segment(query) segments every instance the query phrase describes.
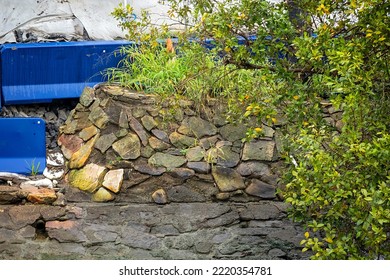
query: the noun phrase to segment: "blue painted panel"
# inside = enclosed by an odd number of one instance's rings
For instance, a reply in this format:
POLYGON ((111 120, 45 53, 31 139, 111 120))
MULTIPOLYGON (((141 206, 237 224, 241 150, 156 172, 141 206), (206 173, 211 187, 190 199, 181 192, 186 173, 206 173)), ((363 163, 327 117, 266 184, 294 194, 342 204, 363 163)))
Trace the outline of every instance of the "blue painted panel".
POLYGON ((106 80, 102 72, 107 68, 117 66, 121 58, 118 51, 122 46, 134 44, 132 42, 126 41, 87 41, 85 42, 61 42, 39 43, 17 44, 6 44, 0 49, 1 61, 0 71, 2 78, 2 98, 4 104, 22 104, 31 103, 48 102, 54 99, 73 98, 78 98, 85 86, 93 86, 106 80))
POLYGON ((1 56, 2 50, 2 45, 0 45, 0 110, 1 112, 2 104, 2 54, 1 56))
POLYGON ((46 164, 45 125, 44 119, 36 118, 0 118, 0 172, 10 172, 24 174, 31 174, 33 168, 38 169, 38 173, 42 173, 45 168, 46 164))

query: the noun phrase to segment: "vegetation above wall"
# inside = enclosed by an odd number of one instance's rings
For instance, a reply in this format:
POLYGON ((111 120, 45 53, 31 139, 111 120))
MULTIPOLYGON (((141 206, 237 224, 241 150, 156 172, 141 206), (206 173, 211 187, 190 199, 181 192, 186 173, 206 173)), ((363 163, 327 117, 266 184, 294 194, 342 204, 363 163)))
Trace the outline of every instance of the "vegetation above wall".
MULTIPOLYGON (((390 5, 384 0, 320 1, 297 0, 275 5, 262 0, 224 0, 220 1, 204 0, 167 0, 173 16, 188 26, 186 32, 177 35, 179 48, 160 46, 158 39, 171 37, 167 26, 157 27, 150 22, 146 13, 140 21, 121 21, 122 27, 129 32, 129 38, 140 43, 138 51, 130 50, 121 67, 110 72, 111 80, 131 88, 147 90, 168 95, 184 95, 200 102, 209 96, 227 99, 230 103, 230 118, 238 120, 256 116, 259 123, 247 132, 248 139, 259 137, 263 133, 261 124, 272 126, 284 124, 285 146, 282 155, 291 166, 285 177, 287 187, 284 193, 285 200, 292 205, 291 216, 308 227, 302 242, 305 246, 304 250, 312 250, 316 259, 363 259, 390 258, 390 142, 389 93, 390 5), (212 48, 205 48, 190 42, 188 38, 213 39, 212 48), (333 114, 340 116, 337 123, 323 116, 323 105, 332 105, 333 114)), ((132 8, 119 6, 113 13, 116 18, 122 19, 132 12, 132 8)))

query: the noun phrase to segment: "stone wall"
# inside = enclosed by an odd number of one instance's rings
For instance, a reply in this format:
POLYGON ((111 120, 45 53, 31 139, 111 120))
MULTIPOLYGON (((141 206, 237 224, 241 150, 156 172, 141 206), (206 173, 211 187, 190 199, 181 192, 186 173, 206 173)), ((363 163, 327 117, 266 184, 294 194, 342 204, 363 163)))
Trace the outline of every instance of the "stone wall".
POLYGON ((285 219, 285 205, 280 202, 271 202, 234 203, 171 203, 166 205, 146 204, 122 204, 114 203, 97 204, 92 203, 62 206, 64 207, 38 204, 32 205, 0 205, 0 259, 174 259, 298 259, 307 258, 308 254, 302 254, 299 242, 302 237, 302 230, 291 222, 285 219))
POLYGON ((281 172, 274 130, 270 127, 263 126, 264 137, 243 144, 247 129, 244 125, 227 123, 224 114, 224 106, 216 100, 208 100, 206 106, 196 106, 194 102, 182 100, 174 104, 166 99, 163 103, 158 96, 142 94, 111 86, 102 86, 95 90, 88 88, 84 90, 79 103, 71 113, 65 125, 60 128, 59 144, 68 162, 67 183, 91 195, 91 199, 96 202, 110 201, 165 204, 171 202, 199 202, 224 200, 241 201, 277 200, 278 172, 281 172))
MULTIPOLYGON (((171 102, 152 95, 145 95, 110 86, 102 86, 95 89, 86 89, 59 132, 58 146, 48 156, 48 170, 61 171, 54 181, 42 176, 25 177, 14 174, 0 173, 0 255, 2 259, 308 259, 310 252, 302 253, 300 242, 303 237, 303 228, 287 219, 287 205, 278 198, 277 189, 283 186, 277 181, 283 168, 278 159, 278 142, 275 136, 279 133, 268 127, 263 127, 264 136, 247 144, 240 141, 245 136, 246 126, 227 123, 224 117, 224 106, 215 100, 208 100, 205 107, 183 100, 171 102), (67 159, 64 164, 62 156, 67 159)), ((335 115, 327 109, 323 112, 330 116, 335 115)))

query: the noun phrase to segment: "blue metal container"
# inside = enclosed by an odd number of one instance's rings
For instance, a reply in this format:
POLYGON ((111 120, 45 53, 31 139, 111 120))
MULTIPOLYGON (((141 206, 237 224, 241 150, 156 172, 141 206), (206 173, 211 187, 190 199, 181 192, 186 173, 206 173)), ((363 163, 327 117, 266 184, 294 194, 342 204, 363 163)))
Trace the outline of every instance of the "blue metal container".
POLYGON ((0 172, 10 172, 29 175, 32 174, 41 174, 45 168, 46 165, 45 124, 44 120, 37 118, 0 118, 0 172))
POLYGON ((5 44, 0 49, 0 60, 1 92, 3 104, 27 104, 45 102, 49 102, 55 99, 74 98, 78 98, 82 92, 83 88, 87 86, 92 86, 105 81, 104 70, 110 67, 116 67, 121 59, 118 51, 123 46, 135 44, 128 41, 84 41, 82 42, 61 42, 39 43, 17 44, 5 44))

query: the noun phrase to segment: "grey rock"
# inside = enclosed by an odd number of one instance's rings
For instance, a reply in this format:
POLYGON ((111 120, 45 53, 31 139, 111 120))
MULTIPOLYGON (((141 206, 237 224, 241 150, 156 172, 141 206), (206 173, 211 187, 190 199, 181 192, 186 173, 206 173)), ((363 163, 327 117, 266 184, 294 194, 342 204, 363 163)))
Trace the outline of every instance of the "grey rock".
POLYGON ((143 147, 141 147, 141 156, 145 158, 149 158, 154 154, 155 150, 153 150, 153 148, 148 145, 149 146, 143 147))
POLYGON ((223 201, 228 200, 230 197, 230 193, 226 192, 223 192, 216 194, 216 199, 223 201))
POLYGON ((67 220, 65 221, 52 221, 46 222, 46 228, 48 235, 51 239, 57 239, 60 243, 64 243, 75 242, 75 243, 88 241, 84 233, 80 230, 81 222, 77 222, 72 220, 67 220))
POLYGON ((139 138, 134 134, 133 133, 129 133, 128 135, 114 143, 112 147, 118 154, 122 159, 135 159, 139 157, 141 153, 140 148, 141 150, 141 146, 139 138))
POLYGON ((266 199, 272 199, 276 198, 276 190, 273 186, 256 179, 253 179, 251 183, 245 190, 245 192, 251 195, 266 199))
POLYGON ((287 255, 286 252, 285 252, 278 248, 275 248, 271 249, 268 253, 268 255, 272 258, 277 258, 282 257, 287 255))
POLYGON ((56 117, 55 113, 51 112, 46 112, 44 115, 44 117, 47 122, 54 121, 57 119, 57 115, 56 117))
POLYGON ((270 167, 266 164, 261 162, 255 161, 250 161, 248 162, 244 162, 240 163, 236 170, 240 175, 245 176, 252 176, 257 177, 268 176, 272 175, 272 173, 270 167))
POLYGON ((260 202, 257 204, 251 204, 246 207, 239 212, 240 218, 243 220, 262 220, 277 219, 283 216, 286 211, 287 207, 284 203, 280 202, 272 201, 274 202, 263 201, 265 202, 260 202))
POLYGON ((155 137, 150 137, 148 141, 151 148, 157 151, 162 151, 167 149, 171 147, 169 144, 155 137))
POLYGON ((114 242, 118 239, 119 235, 116 231, 119 229, 113 228, 111 231, 109 227, 102 225, 96 224, 92 224, 83 230, 87 237, 90 243, 101 243, 114 242))
POLYGON ((122 138, 128 134, 129 133, 128 130, 123 128, 124 129, 121 129, 115 132, 114 135, 118 138, 122 138))
POLYGON ((198 173, 205 174, 209 173, 211 168, 210 164, 206 162, 188 162, 187 165, 188 168, 193 170, 198 173))
POLYGON ((203 223, 202 222, 202 227, 209 228, 207 227, 213 228, 230 225, 239 222, 239 218, 240 218, 237 212, 236 211, 232 211, 224 214, 215 218, 208 219, 208 220, 203 223))
POLYGON ((125 128, 125 129, 129 128, 128 120, 127 116, 129 113, 125 110, 122 109, 119 116, 119 121, 118 123, 121 128, 125 128))
POLYGON ((211 252, 213 245, 213 244, 206 241, 200 241, 195 244, 195 248, 197 252, 203 254, 207 254, 211 252))
POLYGON ((228 192, 235 191, 241 189, 245 189, 246 187, 243 179, 239 173, 233 169, 217 166, 216 166, 212 168, 212 174, 215 181, 217 185, 221 192, 228 192))
POLYGON ((141 161, 134 164, 134 169, 139 172, 145 174, 156 176, 163 174, 166 170, 166 168, 160 166, 156 166, 148 164, 145 160, 145 162, 141 161))
POLYGON ((0 172, 0 180, 8 181, 12 181, 16 182, 21 181, 25 181, 29 180, 29 178, 19 174, 7 172, 0 172))
POLYGON ((194 176, 195 175, 195 171, 191 169, 187 168, 174 168, 168 172, 168 174, 174 177, 179 178, 186 180, 194 176))
POLYGON ((257 140, 255 141, 250 141, 252 142, 245 143, 243 151, 242 160, 247 161, 252 160, 269 161, 273 161, 276 159, 275 152, 275 143, 272 141, 257 140))
POLYGON ((146 115, 141 118, 141 120, 142 124, 146 130, 150 131, 158 125, 158 124, 154 119, 154 118, 148 115, 146 115))
POLYGON ((184 120, 178 130, 179 133, 189 136, 194 136, 199 139, 205 136, 211 136, 216 134, 218 130, 217 129, 214 124, 211 123, 198 117, 191 117, 184 120))
POLYGON ((198 191, 192 188, 190 188, 184 185, 177 185, 179 186, 174 186, 168 189, 167 193, 168 197, 171 202, 202 202, 206 201, 206 200, 205 196, 198 191))
POLYGON ((132 116, 136 118, 140 118, 144 116, 146 114, 146 110, 142 108, 138 107, 139 108, 133 108, 132 111, 132 116))
POLYGON ((217 136, 211 136, 213 137, 204 138, 199 141, 199 146, 206 150, 210 149, 211 147, 215 147, 216 143, 221 139, 217 136))
POLYGON ((124 188, 129 188, 139 184, 145 181, 151 177, 148 175, 137 172, 135 172, 132 170, 131 169, 128 173, 127 181, 126 179, 124 182, 124 188))
POLYGON ((91 88, 89 87, 85 87, 80 97, 80 101, 79 99, 80 104, 86 107, 89 107, 92 103, 93 102, 95 97, 94 90, 91 88))
POLYGON ((273 128, 269 127, 270 126, 263 125, 262 128, 262 133, 264 137, 272 138, 273 137, 275 132, 273 128))
POLYGON ((196 139, 195 138, 184 135, 177 132, 174 132, 169 135, 170 142, 176 147, 179 148, 187 148, 195 145, 196 141, 196 139))
POLYGON ((197 147, 189 148, 186 152, 186 157, 189 162, 195 162, 200 161, 203 159, 205 151, 199 146, 195 146, 197 147))
POLYGON ((246 137, 247 128, 245 125, 241 124, 236 124, 238 125, 232 124, 227 124, 219 129, 219 131, 222 137, 227 140, 233 142, 239 140, 240 140, 246 137))
POLYGON ((160 167, 165 167, 169 170, 179 167, 186 163, 186 159, 182 156, 175 156, 168 154, 158 152, 148 159, 148 163, 153 166, 160 167))
POLYGON ((95 147, 103 153, 105 153, 112 145, 117 139, 117 137, 113 134, 115 133, 109 133, 111 134, 107 134, 100 136, 100 138, 96 141, 95 146, 95 147))
POLYGON ((130 228, 126 230, 123 234, 122 240, 122 244, 129 246, 133 248, 138 248, 148 250, 156 249, 159 245, 159 239, 155 236, 151 234, 136 231, 130 228))
POLYGON ((88 118, 94 125, 101 129, 105 127, 109 119, 108 115, 104 112, 102 108, 98 107, 95 107, 91 112, 88 118))
POLYGON ((217 159, 217 165, 219 165, 225 167, 236 167, 240 160, 240 156, 239 154, 232 151, 231 147, 227 146, 224 146, 217 150, 219 150, 219 155, 217 159))
POLYGON ((152 129, 151 131, 154 136, 163 141, 167 143, 169 143, 169 138, 167 133, 161 130, 157 129, 152 129))
POLYGON ((64 109, 59 109, 58 112, 58 118, 62 121, 66 121, 66 120, 68 116, 68 112, 64 109))
POLYGON ((166 225, 160 225, 156 226, 151 229, 151 234, 155 234, 159 236, 176 236, 180 235, 179 231, 172 225, 168 224, 166 225))
POLYGON ((140 138, 143 145, 144 146, 146 146, 148 143, 148 135, 145 130, 141 124, 137 119, 130 115, 128 115, 129 124, 132 129, 138 136, 140 138))
POLYGON ((0 204, 11 204, 18 203, 22 201, 23 197, 20 191, 20 188, 16 186, 12 186, 0 185, 0 204))

